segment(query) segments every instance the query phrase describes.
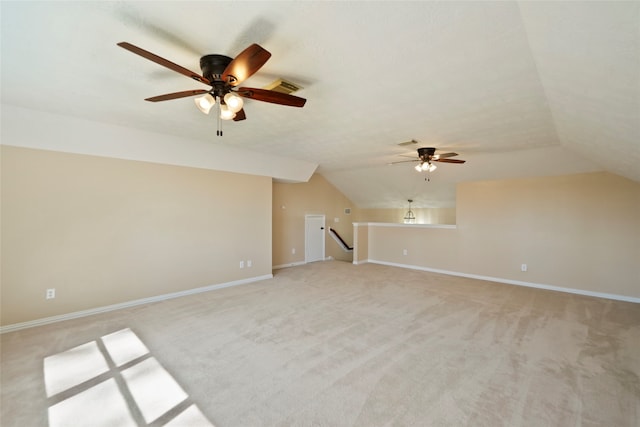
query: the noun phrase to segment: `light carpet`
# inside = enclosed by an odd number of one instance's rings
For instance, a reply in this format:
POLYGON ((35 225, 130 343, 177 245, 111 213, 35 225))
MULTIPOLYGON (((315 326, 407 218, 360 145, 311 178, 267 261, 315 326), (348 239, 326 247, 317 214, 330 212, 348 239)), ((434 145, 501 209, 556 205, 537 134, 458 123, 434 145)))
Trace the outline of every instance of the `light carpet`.
POLYGON ((640 304, 629 303, 370 264, 357 265, 332 260, 274 271, 274 279, 4 334, 1 338, 1 426, 88 425, 289 426, 640 426, 640 304))

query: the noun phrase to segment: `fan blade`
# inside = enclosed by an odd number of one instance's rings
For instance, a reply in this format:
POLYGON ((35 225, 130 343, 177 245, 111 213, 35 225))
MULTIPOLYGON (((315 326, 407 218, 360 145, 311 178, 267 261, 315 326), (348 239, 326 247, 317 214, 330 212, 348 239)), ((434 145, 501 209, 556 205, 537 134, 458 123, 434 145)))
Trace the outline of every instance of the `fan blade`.
POLYGON ((238 89, 237 94, 243 97, 282 105, 298 107, 302 107, 306 104, 306 99, 287 94, 264 89, 248 88, 242 87, 238 89))
POLYGON ((244 120, 246 119, 246 115, 244 109, 240 109, 236 114, 234 118, 233 117, 233 121, 239 121, 244 120))
POLYGON ((433 157, 434 160, 445 158, 453 157, 458 155, 458 153, 448 152, 450 153, 447 153, 435 154, 433 157))
POLYGON ((194 72, 145 50, 129 43, 125 42, 119 42, 117 45, 129 51, 165 67, 205 84, 211 85, 208 79, 194 72))
POLYGON ((259 70, 267 61, 271 57, 271 53, 261 47, 257 44, 252 44, 233 59, 226 67, 221 77, 223 81, 232 86, 236 86, 259 70))
POLYGON ((397 164, 411 162, 415 162, 422 161, 419 159, 415 159, 413 160, 399 161, 388 163, 388 165, 392 165, 397 164))
POLYGON ((146 101, 155 102, 170 100, 175 99, 192 96, 203 94, 207 93, 209 91, 200 89, 198 90, 191 90, 173 93, 147 98, 145 99, 146 101))
POLYGON ((452 159, 448 159, 444 158, 446 159, 431 159, 434 161, 446 163, 456 163, 461 164, 467 162, 464 160, 452 159))

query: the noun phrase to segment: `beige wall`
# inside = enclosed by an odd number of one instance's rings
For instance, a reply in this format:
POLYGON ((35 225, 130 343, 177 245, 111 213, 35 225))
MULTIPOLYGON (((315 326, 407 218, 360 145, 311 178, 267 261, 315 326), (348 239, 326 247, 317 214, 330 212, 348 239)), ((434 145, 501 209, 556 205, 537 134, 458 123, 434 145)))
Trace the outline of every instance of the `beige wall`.
MULTIPOLYGON (((270 178, 200 169, 22 148, 2 146, 1 266, 2 326, 206 286, 270 274, 272 266, 304 262, 304 214, 325 214, 328 226, 336 228, 349 244, 354 243, 353 222, 367 216, 318 173, 308 183, 296 184, 271 183, 270 178), (46 288, 56 288, 57 296, 53 301, 44 298, 46 288), (253 260, 252 268, 239 269, 239 260, 253 260), (344 208, 351 208, 351 215, 344 214, 344 208)), ((640 184, 611 174, 595 173, 558 177, 467 183, 458 185, 457 228, 358 226, 359 240, 364 244, 355 261, 368 259, 640 298, 640 184), (519 271, 522 263, 529 264, 527 273, 519 271)), ((346 253, 326 234, 326 256, 352 261, 352 253, 346 253)))
POLYGON ((609 173, 592 173, 566 176, 468 183, 459 184, 457 191, 457 229, 420 227, 370 226, 368 236, 369 259, 374 260, 545 285, 609 294, 640 298, 640 184, 609 173), (520 266, 527 263, 528 271, 523 273, 520 266), (407 249, 409 254, 403 255, 402 249, 407 249))
MULTIPOLYGON (((416 223, 423 224, 444 224, 451 225, 456 224, 456 208, 411 208, 416 218, 416 223)), ((358 222, 377 222, 400 223, 404 223, 404 217, 408 210, 408 202, 406 207, 394 209, 359 209, 358 222)))
MULTIPOLYGON (((334 228, 349 245, 353 245, 353 223, 358 215, 356 207, 338 190, 323 177, 315 173, 307 183, 273 183, 273 266, 280 266, 305 262, 305 214, 320 214, 325 215, 326 227, 334 228), (351 215, 344 214, 345 208, 351 208, 351 215), (291 254, 293 249, 297 250, 295 254, 291 254), (337 217, 340 222, 333 222, 337 217)), ((339 260, 352 261, 352 253, 343 251, 328 233, 325 233, 325 257, 331 256, 339 260)))
POLYGON ((369 259, 413 266, 419 266, 451 271, 459 271, 458 246, 458 236, 455 229, 430 228, 415 226, 395 226, 391 224, 386 225, 379 223, 370 225, 368 235, 369 259))
POLYGON ((12 324, 211 285, 271 274, 271 178, 183 167, 6 146, 2 146, 2 205, 1 209, 2 325, 12 324), (57 297, 53 300, 44 300, 46 288, 56 288, 57 297), (239 269, 239 260, 253 260, 252 268, 239 269))

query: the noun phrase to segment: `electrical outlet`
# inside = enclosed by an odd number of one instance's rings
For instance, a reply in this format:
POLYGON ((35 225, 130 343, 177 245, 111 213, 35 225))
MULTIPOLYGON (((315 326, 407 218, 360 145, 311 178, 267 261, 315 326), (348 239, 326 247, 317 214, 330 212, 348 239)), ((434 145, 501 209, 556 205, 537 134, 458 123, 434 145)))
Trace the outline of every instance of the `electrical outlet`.
POLYGON ((296 249, 294 248, 292 248, 291 252, 292 254, 296 254, 296 249))
POLYGON ((51 289, 47 289, 46 292, 45 298, 48 299, 54 299, 55 297, 55 288, 49 288, 51 289))
POLYGON ((403 255, 408 255, 408 250, 407 249, 403 249, 403 255))
POLYGON ((521 264, 521 271, 523 272, 527 272, 528 267, 527 264, 521 264))
POLYGON ((244 268, 245 264, 244 261, 240 261, 239 266, 241 269, 244 268))
POLYGON ((247 260, 247 266, 248 268, 252 267, 252 260, 247 260))

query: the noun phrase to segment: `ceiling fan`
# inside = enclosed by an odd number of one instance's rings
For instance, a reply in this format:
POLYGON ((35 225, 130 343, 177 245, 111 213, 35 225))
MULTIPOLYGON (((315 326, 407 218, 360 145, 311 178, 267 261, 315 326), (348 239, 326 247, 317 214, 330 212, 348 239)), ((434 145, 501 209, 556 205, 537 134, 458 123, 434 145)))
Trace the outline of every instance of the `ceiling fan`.
MULTIPOLYGON (((211 86, 211 89, 196 89, 172 93, 146 98, 146 101, 155 102, 164 101, 199 95, 204 95, 194 100, 197 106, 203 113, 208 114, 217 101, 219 112, 219 119, 239 121, 247 119, 243 107, 243 98, 283 105, 297 107, 304 107, 306 99, 292 95, 271 90, 245 87, 235 88, 241 83, 259 70, 267 61, 272 54, 257 44, 253 44, 244 50, 233 59, 225 55, 213 54, 202 56, 200 60, 201 75, 141 48, 127 42, 121 42, 117 45, 131 52, 199 82, 211 86)), ((222 131, 218 129, 218 135, 222 135, 222 131)))
POLYGON ((418 159, 395 162, 389 164, 394 164, 410 162, 421 162, 414 168, 419 172, 426 171, 431 172, 437 168, 432 162, 452 163, 461 164, 465 163, 465 160, 451 159, 451 157, 455 157, 459 154, 451 152, 445 153, 435 154, 436 148, 432 147, 417 148, 418 155, 418 159))

